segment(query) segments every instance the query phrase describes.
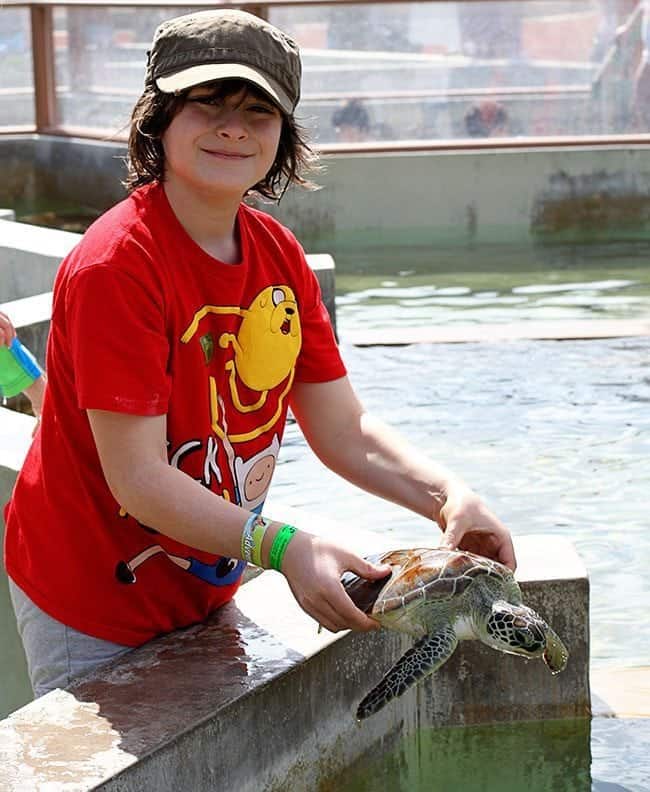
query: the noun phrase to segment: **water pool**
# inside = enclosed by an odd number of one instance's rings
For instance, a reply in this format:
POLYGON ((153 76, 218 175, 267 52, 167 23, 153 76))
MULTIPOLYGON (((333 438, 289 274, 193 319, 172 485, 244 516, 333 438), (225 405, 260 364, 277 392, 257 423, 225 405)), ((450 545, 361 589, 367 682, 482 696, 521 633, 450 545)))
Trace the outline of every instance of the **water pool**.
POLYGON ((516 246, 481 246, 480 251, 469 248, 443 252, 414 248, 404 251, 389 249, 355 255, 342 253, 336 256, 337 320, 342 338, 349 331, 435 324, 514 322, 605 318, 630 319, 650 316, 650 268, 647 264, 650 248, 649 242, 618 242, 598 245, 552 245, 524 248, 516 246))
POLYGON ((390 752, 365 757, 335 782, 337 792, 466 792, 642 792, 650 788, 650 721, 620 721, 616 719, 579 720, 548 721, 491 726, 454 728, 420 731, 405 738, 390 752))
MULTIPOLYGON (((365 405, 430 454, 458 472, 479 491, 515 534, 561 533, 576 545, 590 576, 591 667, 647 666, 650 655, 650 576, 646 575, 650 556, 647 505, 650 478, 650 338, 582 342, 525 342, 358 348, 341 345, 353 381, 365 405)), ((364 758, 331 788, 341 792, 430 792, 458 790, 465 792, 650 792, 650 720, 599 719, 448 729, 416 733, 395 748, 381 745, 381 754, 364 758)), ((310 452, 295 422, 289 425, 272 493, 280 501, 349 524, 390 534, 396 546, 435 541, 438 529, 426 520, 357 490, 324 468, 310 452)))
MULTIPOLYGON (((593 667, 647 665, 650 657, 650 577, 646 572, 650 557, 650 537, 646 507, 650 481, 650 338, 583 342, 517 342, 493 344, 428 345, 393 348, 358 348, 342 346, 350 375, 367 407, 399 430, 421 448, 462 475, 481 494, 515 534, 559 533, 574 542, 589 572, 591 584, 591 650, 593 667)), ((270 498, 350 524, 391 534, 396 544, 437 541, 437 528, 426 520, 357 490, 327 470, 313 457, 296 425, 289 424, 270 498)))

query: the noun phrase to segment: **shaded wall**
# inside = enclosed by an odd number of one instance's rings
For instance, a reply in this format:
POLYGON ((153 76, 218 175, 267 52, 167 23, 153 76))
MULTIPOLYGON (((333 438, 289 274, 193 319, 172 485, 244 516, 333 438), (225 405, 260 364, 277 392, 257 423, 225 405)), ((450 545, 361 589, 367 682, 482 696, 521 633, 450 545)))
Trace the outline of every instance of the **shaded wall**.
MULTIPOLYGON (((473 248, 478 245, 512 243, 528 245, 643 238, 650 229, 650 146, 548 149, 339 155, 324 157, 325 171, 316 177, 322 188, 318 192, 289 191, 279 208, 265 203, 263 207, 291 227, 309 251, 337 253, 407 245, 473 248)), ((0 138, 0 159, 3 163, 3 179, 0 185, 0 205, 15 208, 19 216, 45 210, 101 212, 125 195, 120 183, 124 176, 124 145, 45 137, 25 136, 0 138)))

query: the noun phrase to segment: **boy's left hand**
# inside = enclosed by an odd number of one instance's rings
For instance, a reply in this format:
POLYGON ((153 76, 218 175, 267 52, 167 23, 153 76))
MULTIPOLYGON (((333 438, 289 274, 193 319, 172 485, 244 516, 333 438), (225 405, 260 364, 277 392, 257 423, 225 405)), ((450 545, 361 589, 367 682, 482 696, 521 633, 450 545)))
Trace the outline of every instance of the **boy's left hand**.
POLYGON ((453 486, 447 491, 445 501, 439 512, 438 522, 443 532, 440 547, 451 550, 458 549, 479 554, 500 562, 514 571, 516 567, 516 560, 511 536, 508 530, 491 512, 479 497, 471 490, 463 486, 453 486))
POLYGON ((8 316, 4 313, 0 311, 0 344, 9 347, 13 341, 16 335, 15 330, 8 316))

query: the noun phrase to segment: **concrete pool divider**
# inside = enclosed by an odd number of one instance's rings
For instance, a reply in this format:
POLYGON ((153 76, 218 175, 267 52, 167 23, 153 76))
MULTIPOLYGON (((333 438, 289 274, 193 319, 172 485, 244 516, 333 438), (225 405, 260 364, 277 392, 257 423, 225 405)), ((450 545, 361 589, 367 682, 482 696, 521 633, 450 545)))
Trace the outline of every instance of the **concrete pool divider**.
POLYGON ((498 342, 524 340, 592 340, 614 338, 650 336, 650 321, 641 319, 632 320, 589 319, 577 320, 520 321, 509 323, 454 323, 447 325, 433 325, 379 329, 365 329, 346 334, 346 342, 360 347, 381 346, 397 346, 424 343, 463 343, 498 342))
MULTIPOLYGON (((317 633, 316 624, 300 610, 281 574, 267 571, 243 585, 235 599, 206 623, 151 642, 65 691, 59 689, 17 711, 0 723, 0 788, 14 791, 42 789, 107 790, 208 790, 232 785, 244 792, 317 790, 370 750, 390 750, 403 735, 425 726, 478 724, 488 722, 585 717, 589 715, 588 647, 588 583, 585 570, 572 545, 560 536, 518 538, 519 577, 527 602, 546 616, 571 649, 571 659, 565 672, 553 678, 541 661, 528 662, 495 652, 475 642, 464 643, 439 673, 360 725, 353 719, 357 702, 411 641, 384 631, 366 635, 317 633)), ((314 529, 363 553, 390 546, 388 537, 323 523, 314 529)), ((309 516, 281 509, 283 515, 303 525, 309 516)))
POLYGON ((612 667, 593 668, 591 672, 592 708, 593 717, 633 718, 650 718, 650 666, 612 667))
POLYGON ((41 365, 45 366, 45 355, 52 310, 52 291, 42 293, 9 301, 0 304, 0 310, 9 316, 22 342, 30 349, 41 365))
MULTIPOLYGON (((43 363, 51 308, 51 290, 55 274, 61 260, 80 239, 80 234, 0 219, 0 293, 4 301, 0 308, 12 317, 18 316, 20 335, 43 363)), ((650 320, 563 320, 485 324, 454 323, 449 325, 429 325, 418 327, 397 327, 385 329, 368 329, 346 332, 345 341, 354 346, 396 346, 420 343, 455 343, 528 340, 572 340, 643 336, 650 336, 650 320)), ((326 307, 336 332, 335 281, 335 262, 331 255, 323 253, 307 254, 307 260, 318 279, 326 307)))
MULTIPOLYGON (((81 234, 19 222, 0 218, 0 292, 8 315, 12 315, 12 302, 38 295, 41 301, 45 300, 45 293, 51 291, 56 272, 61 261, 81 238, 81 234)), ((326 308, 336 330, 335 301, 335 262, 331 255, 324 253, 306 254, 308 263, 318 279, 326 308)), ((29 305, 22 308, 26 326, 31 323, 27 316, 29 305)), ((40 303, 36 303, 33 308, 39 321, 41 317, 40 303)))
POLYGON ((0 292, 5 302, 51 291, 55 274, 61 261, 80 239, 80 234, 3 219, 0 219, 0 292))

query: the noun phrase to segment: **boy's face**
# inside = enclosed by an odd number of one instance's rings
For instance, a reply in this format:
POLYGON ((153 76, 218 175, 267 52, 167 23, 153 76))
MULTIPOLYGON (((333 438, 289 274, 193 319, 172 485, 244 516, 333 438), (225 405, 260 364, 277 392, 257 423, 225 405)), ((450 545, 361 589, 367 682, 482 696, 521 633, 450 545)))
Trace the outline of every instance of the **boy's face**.
POLYGON ((265 177, 275 160, 282 128, 282 114, 272 101, 243 84, 238 92, 224 95, 215 84, 192 88, 182 108, 175 116, 162 137, 165 156, 165 178, 167 182, 180 181, 184 187, 203 193, 221 194, 241 198, 247 190, 265 177))

